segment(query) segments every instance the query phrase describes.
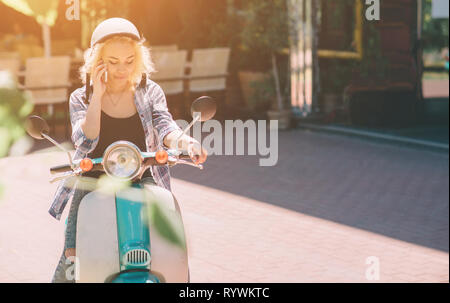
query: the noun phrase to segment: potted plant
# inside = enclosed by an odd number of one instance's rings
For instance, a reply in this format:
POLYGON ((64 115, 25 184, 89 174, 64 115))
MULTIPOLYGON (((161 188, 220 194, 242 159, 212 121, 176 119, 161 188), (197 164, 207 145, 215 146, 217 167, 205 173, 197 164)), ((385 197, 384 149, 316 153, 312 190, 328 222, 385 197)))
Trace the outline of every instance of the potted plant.
POLYGON ((351 72, 353 64, 349 62, 336 59, 333 59, 326 63, 322 70, 323 71, 322 84, 322 111, 324 114, 328 114, 338 109, 343 107, 344 102, 343 101, 344 97, 343 94, 345 87, 345 85, 349 83, 351 79, 351 72))
POLYGON ((271 108, 274 103, 275 96, 276 96, 273 78, 272 78, 270 74, 262 74, 262 78, 249 82, 248 87, 249 91, 247 97, 247 105, 252 114, 251 116, 257 119, 267 119, 267 113, 271 108))
POLYGON ((253 58, 264 58, 264 60, 255 62, 256 66, 261 66, 266 68, 262 71, 272 75, 271 76, 275 94, 271 108, 267 113, 270 120, 279 120, 279 128, 284 129, 288 128, 291 115, 290 109, 285 103, 282 93, 278 59, 277 55, 284 49, 289 47, 286 0, 263 1, 257 0, 249 0, 245 2, 245 11, 246 21, 241 35, 242 49, 247 52, 249 61, 251 63, 253 58))

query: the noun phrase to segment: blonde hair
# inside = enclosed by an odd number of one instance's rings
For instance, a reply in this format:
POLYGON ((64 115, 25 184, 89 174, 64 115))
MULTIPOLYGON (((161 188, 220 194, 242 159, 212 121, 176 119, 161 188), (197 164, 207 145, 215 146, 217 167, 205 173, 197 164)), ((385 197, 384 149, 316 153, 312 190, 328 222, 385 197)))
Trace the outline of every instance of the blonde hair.
POLYGON ((154 64, 151 57, 150 50, 144 45, 145 39, 138 41, 126 36, 114 36, 102 43, 98 43, 93 47, 86 50, 84 54, 84 65, 80 69, 80 78, 84 85, 86 82, 87 74, 92 74, 98 62, 101 58, 103 49, 106 45, 112 42, 117 42, 130 43, 134 46, 136 55, 135 57, 136 67, 134 72, 131 77, 132 84, 137 85, 140 83, 143 74, 150 78, 151 73, 155 72, 154 64))

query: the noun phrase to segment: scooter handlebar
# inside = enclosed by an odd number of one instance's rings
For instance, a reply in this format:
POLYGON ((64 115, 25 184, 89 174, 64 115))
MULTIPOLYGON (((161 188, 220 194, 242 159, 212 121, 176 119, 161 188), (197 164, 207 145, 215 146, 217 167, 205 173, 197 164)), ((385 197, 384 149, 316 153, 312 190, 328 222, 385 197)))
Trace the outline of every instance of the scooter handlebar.
POLYGON ((62 165, 58 166, 55 166, 50 168, 51 175, 52 174, 54 174, 59 173, 72 171, 72 169, 70 165, 62 165))
MULTIPOLYGON (((51 167, 50 170, 51 174, 55 174, 60 173, 73 171, 70 165, 68 163, 67 165, 63 165, 51 167)), ((189 160, 191 159, 189 155, 190 154, 182 154, 177 157, 182 160, 189 160)), ((146 164, 151 165, 157 165, 157 164, 154 159, 155 158, 149 158, 148 160, 147 158, 146 164)))

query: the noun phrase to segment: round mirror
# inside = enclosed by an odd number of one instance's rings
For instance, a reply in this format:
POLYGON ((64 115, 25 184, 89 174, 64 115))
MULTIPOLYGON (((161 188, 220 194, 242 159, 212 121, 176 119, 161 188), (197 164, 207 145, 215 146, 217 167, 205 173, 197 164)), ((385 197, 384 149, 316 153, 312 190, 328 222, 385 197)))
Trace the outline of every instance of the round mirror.
POLYGON ((38 116, 31 116, 29 117, 28 117, 25 124, 27 133, 32 137, 40 140, 45 138, 42 135, 42 133, 47 134, 49 133, 49 127, 46 121, 40 117, 38 116))
POLYGON ((191 116, 195 117, 194 116, 194 113, 201 113, 201 117, 200 121, 203 122, 209 120, 214 117, 214 116, 216 112, 216 103, 214 99, 208 96, 204 96, 197 99, 192 103, 191 110, 191 116))

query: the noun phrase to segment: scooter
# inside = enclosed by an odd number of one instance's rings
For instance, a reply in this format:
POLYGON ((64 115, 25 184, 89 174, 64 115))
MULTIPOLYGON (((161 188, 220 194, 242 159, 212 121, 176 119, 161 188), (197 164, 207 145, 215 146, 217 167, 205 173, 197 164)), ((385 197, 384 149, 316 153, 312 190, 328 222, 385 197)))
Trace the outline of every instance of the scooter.
MULTIPOLYGON (((85 196, 80 203, 77 220, 76 253, 74 268, 76 283, 148 283, 171 282, 184 283, 189 281, 188 258, 181 215, 178 203, 171 192, 154 184, 140 182, 145 170, 154 165, 170 165, 185 164, 203 169, 202 165, 197 165, 187 160, 189 156, 176 149, 162 150, 155 152, 143 152, 132 143, 125 141, 118 141, 106 148, 102 158, 92 159, 86 158, 79 161, 72 161, 70 153, 48 135, 49 127, 45 120, 36 116, 28 117, 26 129, 29 135, 37 139, 47 139, 68 154, 70 164, 50 168, 51 174, 62 174, 51 180, 53 182, 75 177, 82 177, 83 173, 90 171, 103 171, 108 176, 117 180, 130 182, 131 186, 116 190, 112 195, 96 189, 85 196), (181 246, 168 241, 166 236, 157 229, 155 223, 148 210, 156 205, 165 210, 167 215, 178 220, 182 230, 181 246)), ((191 105, 191 114, 196 113, 192 122, 183 130, 184 135, 196 121, 206 121, 212 118, 216 111, 215 101, 209 97, 200 97, 191 105)))

